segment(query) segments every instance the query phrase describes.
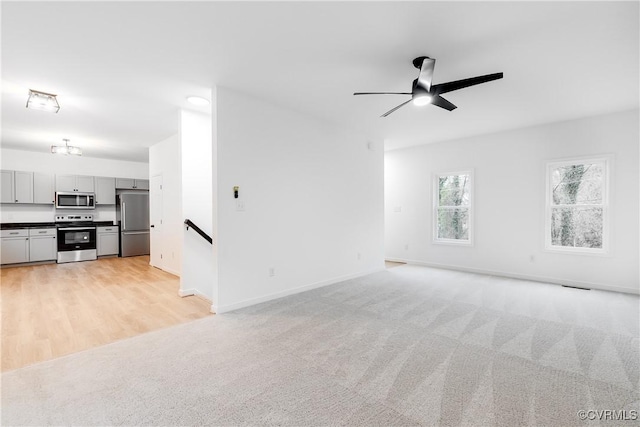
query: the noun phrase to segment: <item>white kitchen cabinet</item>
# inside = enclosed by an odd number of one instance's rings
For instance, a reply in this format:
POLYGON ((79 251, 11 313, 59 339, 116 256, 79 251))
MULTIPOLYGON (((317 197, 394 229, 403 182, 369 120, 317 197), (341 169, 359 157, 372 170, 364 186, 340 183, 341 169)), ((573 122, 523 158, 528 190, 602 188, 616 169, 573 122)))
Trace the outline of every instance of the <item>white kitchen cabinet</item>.
POLYGON ((116 189, 134 189, 149 190, 149 180, 143 179, 120 178, 116 178, 116 189))
POLYGON ((55 180, 56 192, 69 192, 76 191, 76 175, 56 175, 55 180))
POLYGON ((94 176, 72 175, 56 175, 56 192, 86 192, 91 193, 95 192, 94 176))
POLYGON ((135 182, 135 187, 136 189, 149 190, 150 187, 148 179, 136 179, 135 182))
POLYGON ((2 182, 1 193, 2 191, 1 200, 2 203, 33 203, 33 172, 15 171, 3 170, 1 176, 2 182))
POLYGON ((1 230, 0 245, 0 264, 7 264, 24 263, 29 262, 29 229, 12 229, 10 230, 1 230))
POLYGON ((116 187, 115 178, 107 177, 95 177, 96 197, 95 201, 96 205, 115 205, 116 201, 116 187))
POLYGON ((118 255, 119 251, 119 235, 117 226, 101 226, 97 228, 97 241, 96 239, 97 247, 97 256, 114 255, 118 255))
POLYGON ((76 178, 77 191, 82 192, 90 192, 88 193, 95 192, 94 176, 84 176, 78 175, 76 178))
POLYGON ((42 173, 34 172, 33 179, 33 204, 55 204, 55 188, 54 184, 55 180, 53 174, 42 173))
POLYGON ((33 203, 33 172, 15 171, 15 203, 33 203))
POLYGON ((57 256, 57 251, 56 228, 46 228, 42 229, 29 229, 29 262, 56 260, 57 256))
POLYGON ((119 189, 133 189, 135 184, 135 179, 121 178, 116 178, 116 188, 119 189))
POLYGON ((4 170, 0 170, 0 182, 1 186, 0 193, 0 203, 15 203, 15 198, 14 193, 15 189, 14 184, 14 171, 4 170))

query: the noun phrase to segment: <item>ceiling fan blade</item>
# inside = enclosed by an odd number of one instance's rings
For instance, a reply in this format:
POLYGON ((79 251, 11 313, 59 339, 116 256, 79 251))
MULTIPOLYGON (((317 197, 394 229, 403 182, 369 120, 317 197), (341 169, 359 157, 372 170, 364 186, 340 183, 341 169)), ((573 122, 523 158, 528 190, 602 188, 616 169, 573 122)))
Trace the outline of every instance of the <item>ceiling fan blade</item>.
POLYGON ((391 92, 357 92, 352 95, 378 95, 385 94, 404 95, 411 95, 411 93, 407 93, 391 92))
POLYGON ((441 94, 484 83, 503 78, 503 73, 502 72, 470 78, 439 84, 433 86, 433 94, 441 94))
POLYGON ((403 106, 412 101, 411 100, 411 99, 397 106, 383 114, 381 117, 386 117, 403 106))
POLYGON ((436 106, 440 107, 449 111, 451 111, 457 108, 457 106, 453 104, 449 101, 438 95, 432 97, 432 99, 431 103, 436 106))
POLYGON ((431 89, 431 85, 433 76, 433 72, 435 64, 435 59, 429 58, 425 58, 422 63, 418 79, 419 84, 428 91, 432 90, 431 89))

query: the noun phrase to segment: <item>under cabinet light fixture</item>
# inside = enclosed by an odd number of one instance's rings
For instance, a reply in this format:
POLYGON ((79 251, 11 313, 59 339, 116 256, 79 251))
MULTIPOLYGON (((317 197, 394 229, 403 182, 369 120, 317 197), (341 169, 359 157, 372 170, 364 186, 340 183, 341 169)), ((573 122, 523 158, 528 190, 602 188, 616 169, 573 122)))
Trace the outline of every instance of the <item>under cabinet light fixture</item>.
POLYGON ((60 106, 57 100, 57 95, 38 91, 30 89, 29 92, 29 97, 27 101, 26 108, 36 109, 56 113, 58 113, 60 109, 60 106))
POLYGON ((67 139, 63 139, 66 145, 62 146, 51 146, 51 153, 53 154, 72 155, 76 155, 80 156, 82 155, 82 151, 79 147, 71 146, 68 145, 69 140, 67 139))

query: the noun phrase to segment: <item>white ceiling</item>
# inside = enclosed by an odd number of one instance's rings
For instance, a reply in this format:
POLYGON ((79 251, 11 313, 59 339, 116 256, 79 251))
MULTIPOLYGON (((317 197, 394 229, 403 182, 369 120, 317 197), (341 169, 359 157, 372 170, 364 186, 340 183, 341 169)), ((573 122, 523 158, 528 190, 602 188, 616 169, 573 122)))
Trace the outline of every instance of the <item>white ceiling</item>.
POLYGON ((65 138, 82 147, 86 156, 147 161, 147 147, 178 132, 178 109, 191 108, 184 99, 189 95, 207 95, 214 84, 227 87, 386 139, 387 150, 397 148, 629 109, 639 107, 639 2, 152 2, 51 2, 2 2, 2 147, 46 152, 65 138), (433 106, 417 107, 410 104, 384 119, 378 116, 407 98, 396 95, 353 97, 355 91, 409 91, 412 80, 418 76, 411 59, 424 54, 437 59, 433 84, 502 71, 504 79, 446 94, 447 99, 459 106, 451 113, 433 106), (57 94, 62 108, 58 114, 25 109, 28 88, 57 94))

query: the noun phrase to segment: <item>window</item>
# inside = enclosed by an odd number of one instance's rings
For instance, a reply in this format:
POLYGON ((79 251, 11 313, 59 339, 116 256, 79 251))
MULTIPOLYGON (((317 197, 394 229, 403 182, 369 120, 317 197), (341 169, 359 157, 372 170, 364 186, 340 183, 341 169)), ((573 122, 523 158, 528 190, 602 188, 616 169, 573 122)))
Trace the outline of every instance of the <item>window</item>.
POLYGON ((471 244, 471 233, 472 213, 471 209, 472 191, 472 175, 470 171, 445 174, 439 174, 435 178, 434 204, 435 208, 434 217, 434 241, 442 243, 471 244))
POLYGON ((595 253, 603 253, 607 251, 608 178, 608 158, 586 159, 549 163, 547 169, 547 178, 546 243, 546 249, 572 252, 595 253))

